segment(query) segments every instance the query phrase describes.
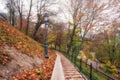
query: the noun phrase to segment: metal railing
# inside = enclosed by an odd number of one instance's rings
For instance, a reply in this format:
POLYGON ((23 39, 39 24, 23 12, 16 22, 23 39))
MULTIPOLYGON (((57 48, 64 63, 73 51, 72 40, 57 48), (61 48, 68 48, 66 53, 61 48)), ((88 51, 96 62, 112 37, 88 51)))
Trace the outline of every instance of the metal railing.
MULTIPOLYGON (((98 67, 93 67, 93 64, 91 63, 89 64, 81 59, 78 59, 77 56, 73 54, 71 55, 66 54, 66 52, 63 51, 60 51, 61 52, 63 53, 64 56, 67 57, 79 70, 80 73, 83 73, 89 80, 119 80, 115 78, 110 75, 102 71, 102 70, 98 69, 98 67)), ((59 51, 59 50, 58 50, 59 51)))
POLYGON ((0 19, 5 20, 3 21, 7 21, 7 17, 4 15, 6 14, 0 13, 0 19))
POLYGON ((74 55, 69 55, 71 56, 65 56, 68 57, 69 61, 70 59, 72 63, 73 61, 73 64, 79 68, 79 72, 81 72, 86 75, 88 79, 93 80, 117 80, 117 79, 104 72, 96 67, 97 68, 93 67, 93 64, 91 63, 89 64, 81 59, 76 59, 78 58, 74 55), (101 76, 102 76, 102 77, 101 78, 101 76))

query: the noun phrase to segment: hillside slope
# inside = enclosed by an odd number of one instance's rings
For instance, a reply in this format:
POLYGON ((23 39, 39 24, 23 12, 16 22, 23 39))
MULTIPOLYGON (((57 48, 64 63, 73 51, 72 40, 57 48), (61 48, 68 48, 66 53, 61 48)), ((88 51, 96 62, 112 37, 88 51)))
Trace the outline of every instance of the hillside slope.
POLYGON ((39 43, 30 38, 26 36, 22 33, 7 23, 1 20, 0 21, 0 69, 3 69, 0 72, 0 80, 5 79, 13 78, 15 80, 28 80, 41 79, 39 80, 46 79, 50 79, 50 77, 52 73, 53 68, 56 55, 55 55, 54 51, 49 51, 50 58, 49 59, 45 59, 44 56, 44 50, 40 45, 39 43), (9 66, 12 65, 14 66, 9 66), (17 65, 17 69, 16 67, 17 65), (6 74, 7 73, 9 74, 6 74))

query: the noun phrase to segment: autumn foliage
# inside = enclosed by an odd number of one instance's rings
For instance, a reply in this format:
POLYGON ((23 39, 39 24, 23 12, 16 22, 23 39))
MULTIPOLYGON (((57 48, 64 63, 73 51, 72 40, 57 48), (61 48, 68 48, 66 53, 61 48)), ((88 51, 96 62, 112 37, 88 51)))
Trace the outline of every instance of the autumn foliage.
POLYGON ((8 55, 4 54, 2 50, 3 46, 7 45, 21 52, 22 53, 26 54, 31 57, 33 56, 31 55, 36 55, 41 58, 44 62, 43 62, 41 66, 40 64, 40 68, 36 68, 36 66, 34 69, 27 71, 21 71, 21 73, 20 74, 16 74, 16 77, 14 74, 13 79, 16 80, 39 80, 48 79, 46 80, 50 79, 54 65, 55 60, 56 56, 54 51, 49 51, 50 58, 49 59, 45 59, 44 56, 44 50, 41 46, 41 44, 37 42, 20 32, 9 24, 1 20, 0 21, 0 64, 8 64, 6 63, 10 61, 10 57, 8 55))

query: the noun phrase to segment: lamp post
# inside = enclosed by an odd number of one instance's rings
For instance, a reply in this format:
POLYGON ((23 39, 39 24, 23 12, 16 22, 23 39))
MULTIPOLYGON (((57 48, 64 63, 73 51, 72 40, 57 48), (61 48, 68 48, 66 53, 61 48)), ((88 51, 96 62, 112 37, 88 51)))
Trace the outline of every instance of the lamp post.
POLYGON ((45 54, 45 58, 49 58, 48 51, 48 17, 49 17, 47 13, 46 12, 44 16, 45 28, 45 40, 44 44, 45 54))

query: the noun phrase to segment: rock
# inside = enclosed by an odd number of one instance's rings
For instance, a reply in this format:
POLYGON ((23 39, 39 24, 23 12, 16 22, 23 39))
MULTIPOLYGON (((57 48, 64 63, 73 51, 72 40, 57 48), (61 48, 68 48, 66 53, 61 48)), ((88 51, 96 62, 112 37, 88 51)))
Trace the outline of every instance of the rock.
POLYGON ((25 54, 19 52, 13 48, 10 48, 10 47, 6 45, 5 47, 4 45, 3 51, 11 57, 11 61, 9 62, 5 65, 0 64, 0 80, 12 80, 12 76, 20 73, 21 70, 30 70, 34 68, 35 67, 40 67, 40 66, 43 62, 43 60, 42 60, 38 57, 34 55, 32 56, 34 57, 31 57, 25 54))

